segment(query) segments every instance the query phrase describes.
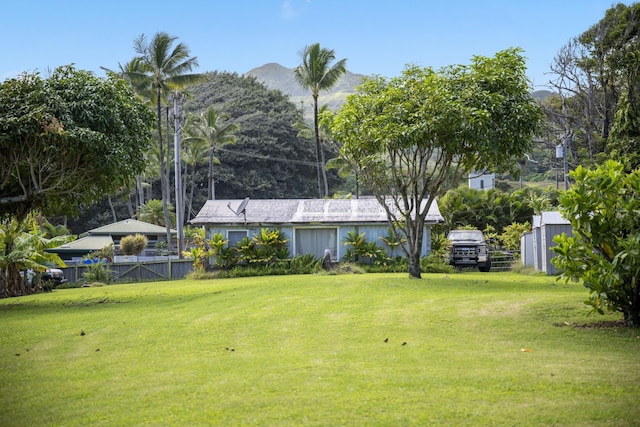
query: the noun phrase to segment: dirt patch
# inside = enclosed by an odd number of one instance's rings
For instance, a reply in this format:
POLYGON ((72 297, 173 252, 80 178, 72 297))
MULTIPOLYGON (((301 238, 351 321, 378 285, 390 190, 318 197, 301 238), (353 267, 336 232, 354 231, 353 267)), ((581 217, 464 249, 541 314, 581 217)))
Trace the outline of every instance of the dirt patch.
POLYGON ((604 321, 593 322, 583 323, 559 322, 553 323, 553 326, 559 327, 563 327, 570 326, 579 329, 603 329, 618 328, 622 328, 626 327, 624 321, 625 320, 608 320, 604 321))

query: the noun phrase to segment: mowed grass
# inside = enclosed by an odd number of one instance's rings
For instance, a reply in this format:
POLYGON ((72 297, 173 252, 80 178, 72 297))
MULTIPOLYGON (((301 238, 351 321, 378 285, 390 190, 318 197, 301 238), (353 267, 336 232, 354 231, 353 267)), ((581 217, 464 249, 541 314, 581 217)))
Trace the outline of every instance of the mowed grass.
POLYGON ((425 274, 421 280, 409 279, 406 274, 324 275, 160 282, 75 289, 0 301, 2 328, 0 339, 0 426, 220 425, 347 426, 363 425, 531 425, 624 426, 640 424, 640 330, 600 324, 620 317, 590 317, 582 302, 588 293, 580 284, 565 285, 552 278, 504 273, 425 274))

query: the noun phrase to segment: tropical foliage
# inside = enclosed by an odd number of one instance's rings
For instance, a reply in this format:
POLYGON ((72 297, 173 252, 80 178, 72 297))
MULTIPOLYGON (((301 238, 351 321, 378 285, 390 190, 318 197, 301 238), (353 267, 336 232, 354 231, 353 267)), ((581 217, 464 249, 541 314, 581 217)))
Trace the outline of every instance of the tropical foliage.
POLYGON ((37 74, 26 74, 0 83, 0 194, 0 214, 24 217, 31 211, 40 210, 44 215, 77 214, 81 206, 91 203, 132 184, 136 175, 144 169, 144 159, 153 118, 148 109, 135 95, 123 81, 115 77, 101 79, 88 72, 66 66, 58 68, 45 80, 37 74))
POLYGON ((65 265, 57 254, 46 252, 46 249, 58 246, 73 240, 74 236, 58 236, 50 238, 46 237, 47 232, 39 227, 36 220, 37 214, 31 213, 23 220, 5 217, 0 219, 0 298, 30 294, 41 289, 40 278, 41 273, 46 270, 48 265, 65 265))
POLYGON ((615 311, 623 313, 626 325, 635 327, 640 326, 640 169, 626 175, 622 163, 611 160, 594 169, 587 169, 580 166, 570 173, 575 182, 571 189, 560 196, 561 210, 571 223, 574 236, 560 235, 553 240, 558 244, 552 248, 556 255, 552 260, 557 267, 563 270, 562 277, 566 280, 582 280, 591 294, 587 302, 596 312, 615 311))

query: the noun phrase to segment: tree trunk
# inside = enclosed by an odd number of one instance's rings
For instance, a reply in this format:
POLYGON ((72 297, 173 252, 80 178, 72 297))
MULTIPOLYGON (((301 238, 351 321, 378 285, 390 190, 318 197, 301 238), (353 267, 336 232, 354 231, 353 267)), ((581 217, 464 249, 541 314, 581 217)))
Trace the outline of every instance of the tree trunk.
POLYGON ((632 293, 631 304, 625 307, 623 313, 625 326, 630 327, 640 327, 640 284, 638 284, 632 288, 632 293))
POLYGON ((215 196, 214 167, 214 148, 212 145, 209 152, 208 176, 208 200, 215 200, 215 196))
POLYGON ((419 279, 421 278, 420 257, 412 256, 411 255, 408 259, 409 269, 409 274, 410 278, 415 278, 419 279))
POLYGON ((170 180, 171 172, 171 161, 170 157, 171 149, 172 144, 170 139, 169 124, 169 108, 167 105, 166 110, 166 121, 165 125, 167 138, 166 142, 167 144, 165 169, 165 174, 166 178, 165 182, 166 184, 167 204, 170 205, 171 203, 171 184, 170 180))
POLYGON ((138 199, 137 204, 138 207, 143 205, 144 203, 144 193, 142 181, 142 175, 138 174, 136 178, 138 199))
POLYGON ((321 159, 321 154, 322 150, 319 136, 318 115, 318 98, 316 94, 313 95, 314 103, 314 130, 316 145, 317 176, 318 184, 319 197, 323 198, 322 182, 321 159))
POLYGON ((115 209, 110 195, 107 197, 109 206, 112 213, 114 223, 118 221, 117 219, 117 215, 115 209))
POLYGON ((168 178, 165 173, 164 158, 164 148, 163 150, 164 143, 162 135, 162 130, 161 121, 162 117, 161 110, 161 93, 159 87, 157 90, 157 127, 159 146, 159 161, 161 181, 161 188, 163 207, 163 211, 166 231, 166 235, 169 252, 171 251, 171 232, 168 207, 167 198, 167 184, 168 178))
POLYGON ((326 164, 322 141, 320 141, 319 147, 318 147, 320 151, 320 161, 322 174, 322 178, 324 187, 324 197, 328 197, 329 193, 327 176, 325 164, 326 164))

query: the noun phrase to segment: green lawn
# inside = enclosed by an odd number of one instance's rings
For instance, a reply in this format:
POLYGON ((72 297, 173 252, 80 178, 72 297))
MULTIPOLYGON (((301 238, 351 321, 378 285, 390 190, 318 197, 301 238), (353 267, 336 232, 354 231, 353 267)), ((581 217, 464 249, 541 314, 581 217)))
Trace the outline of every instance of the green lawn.
POLYGON ((449 275, 424 275, 422 280, 409 279, 406 274, 284 276, 200 281, 175 281, 61 290, 48 294, 1 300, 2 331, 0 337, 0 426, 255 425, 315 426, 398 425, 536 425, 619 426, 640 425, 640 330, 609 326, 620 316, 592 317, 582 303, 588 292, 581 284, 563 285, 552 278, 504 273, 461 273, 449 275))

